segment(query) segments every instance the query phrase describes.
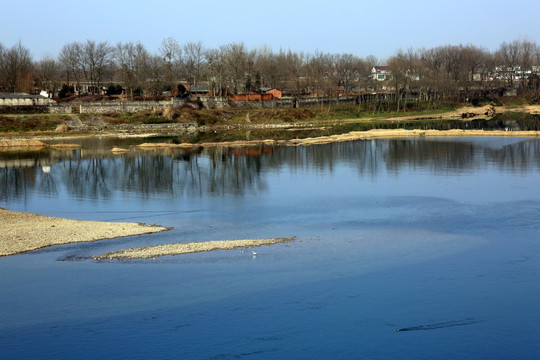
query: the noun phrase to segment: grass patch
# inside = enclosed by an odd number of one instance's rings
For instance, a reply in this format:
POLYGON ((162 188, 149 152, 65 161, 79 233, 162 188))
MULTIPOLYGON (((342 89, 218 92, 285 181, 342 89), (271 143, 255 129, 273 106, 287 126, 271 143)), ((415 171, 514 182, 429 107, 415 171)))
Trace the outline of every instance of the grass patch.
POLYGON ((65 121, 65 116, 38 115, 34 114, 29 116, 24 115, 18 116, 0 116, 0 132, 14 132, 47 131, 54 131, 57 126, 65 121))

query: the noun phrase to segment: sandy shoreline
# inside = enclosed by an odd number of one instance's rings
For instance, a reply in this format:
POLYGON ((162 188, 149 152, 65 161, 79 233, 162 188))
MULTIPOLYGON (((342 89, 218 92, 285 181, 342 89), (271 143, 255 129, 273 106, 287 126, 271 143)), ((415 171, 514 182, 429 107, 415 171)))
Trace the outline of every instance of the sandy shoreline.
POLYGON ((137 223, 116 223, 110 222, 73 220, 46 216, 28 213, 11 211, 0 208, 0 256, 7 256, 26 252, 50 246, 79 242, 84 242, 136 235, 146 234, 170 230, 168 228, 137 223))
MULTIPOLYGON (((189 149, 219 147, 244 147, 264 145, 271 146, 277 145, 286 146, 302 146, 340 142, 381 138, 416 137, 531 137, 540 137, 540 131, 514 131, 492 130, 464 130, 460 129, 444 130, 423 130, 417 129, 413 130, 399 129, 375 129, 367 131, 355 131, 337 135, 333 135, 309 138, 286 140, 273 140, 271 139, 244 141, 245 140, 217 142, 191 143, 182 143, 178 144, 168 143, 143 143, 135 146, 139 149, 150 150, 162 148, 174 148, 189 149)), ((39 150, 46 147, 57 149, 67 149, 80 148, 80 145, 74 144, 46 144, 36 140, 12 139, 0 140, 0 150, 8 150, 12 151, 17 150, 39 150)), ((111 151, 118 153, 128 152, 130 149, 118 148, 113 148, 111 151)))
POLYGON ((186 254, 200 252, 205 252, 217 250, 230 250, 238 248, 248 248, 294 241, 296 237, 284 237, 280 238, 252 239, 217 241, 209 241, 184 243, 168 244, 145 247, 126 249, 108 253, 94 257, 94 260, 131 259, 136 259, 153 258, 161 256, 186 254))
POLYGON ((458 129, 450 130, 416 130, 394 129, 389 130, 381 129, 367 131, 355 131, 344 134, 292 140, 290 142, 297 146, 319 144, 323 144, 335 142, 341 142, 359 140, 366 140, 380 138, 418 137, 508 137, 540 137, 540 131, 513 131, 491 130, 462 130, 458 129))
POLYGON ((361 140, 367 140, 381 138, 420 137, 525 137, 540 137, 540 131, 513 131, 491 130, 463 130, 459 129, 449 130, 416 130, 394 129, 375 129, 367 131, 355 131, 343 134, 300 139, 284 140, 262 140, 240 141, 217 142, 201 143, 196 144, 186 143, 177 144, 165 143, 145 143, 135 146, 141 149, 151 150, 161 148, 180 148, 184 149, 206 147, 243 147, 263 145, 302 146, 361 140))

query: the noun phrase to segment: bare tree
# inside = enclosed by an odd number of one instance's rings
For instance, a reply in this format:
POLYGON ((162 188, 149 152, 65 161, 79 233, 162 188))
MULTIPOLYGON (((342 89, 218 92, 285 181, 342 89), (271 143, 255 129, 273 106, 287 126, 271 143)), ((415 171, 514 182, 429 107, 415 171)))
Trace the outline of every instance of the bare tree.
POLYGON ((525 40, 521 41, 521 55, 520 59, 521 77, 522 81, 521 83, 522 87, 526 87, 527 83, 530 71, 531 71, 534 64, 535 58, 538 51, 538 47, 536 43, 525 40))
POLYGON ((60 77, 61 69, 59 63, 54 59, 50 57, 46 57, 37 62, 34 66, 36 75, 37 83, 41 88, 43 90, 45 90, 53 96, 54 98, 56 90, 60 87, 60 77))
POLYGON ((359 79, 361 75, 362 69, 361 59, 351 54, 341 54, 337 55, 335 63, 335 71, 336 85, 344 88, 345 93, 352 91, 353 83, 359 79))
POLYGON ((424 49, 420 50, 421 68, 422 75, 420 79, 420 83, 426 95, 426 99, 431 103, 435 104, 442 98, 444 85, 447 81, 446 72, 446 66, 441 48, 433 48, 431 49, 424 49))
POLYGON ((248 52, 243 43, 230 43, 225 46, 224 51, 225 59, 225 69, 227 76, 230 80, 232 91, 235 94, 242 90, 241 85, 244 79, 248 65, 248 52))
POLYGON ((205 57, 204 58, 205 50, 201 41, 196 42, 189 42, 184 45, 184 68, 186 77, 190 83, 196 86, 199 82, 204 63, 205 57))
POLYGON ((211 82, 212 92, 213 96, 218 94, 222 96, 225 94, 224 85, 225 87, 225 73, 226 69, 225 58, 225 50, 223 46, 218 49, 210 49, 205 51, 205 56, 206 62, 208 66, 208 71, 209 79, 211 82), (219 90, 216 92, 216 88, 219 90))
POLYGON ((163 39, 160 47, 159 52, 164 62, 164 75, 165 81, 172 87, 179 78, 182 71, 183 63, 182 53, 182 49, 178 42, 174 39, 170 37, 163 39))
POLYGON ((32 92, 33 88, 32 73, 32 62, 30 52, 20 41, 17 44, 8 49, 0 48, 0 73, 3 85, 5 89, 11 92, 20 92, 18 91, 32 92))
POLYGON ((509 86, 513 87, 516 75, 516 72, 520 70, 522 51, 520 41, 515 40, 509 43, 505 42, 502 43, 496 53, 496 57, 500 64, 500 70, 505 76, 506 80, 508 80, 509 86))
POLYGON ((283 62, 274 54, 270 48, 266 47, 262 47, 257 50, 255 58, 255 65, 256 82, 260 83, 260 86, 267 87, 278 88, 280 84, 283 85, 284 70, 283 62))
POLYGON ((298 53, 293 52, 289 50, 286 55, 284 60, 285 62, 284 66, 287 72, 289 80, 294 84, 293 90, 297 95, 301 94, 305 92, 304 85, 305 85, 303 80, 304 76, 306 55, 302 52, 298 53))
POLYGON ((391 77, 395 93, 396 101, 396 111, 399 112, 400 108, 402 94, 407 91, 407 87, 409 79, 410 79, 409 75, 411 70, 411 63, 408 54, 400 50, 396 54, 391 57, 388 62, 388 66, 390 70, 392 75, 391 77))
POLYGON ((63 46, 60 52, 58 59, 59 62, 63 67, 66 73, 66 82, 69 84, 75 81, 76 87, 76 91, 79 91, 80 83, 84 76, 81 61, 83 51, 80 43, 76 42, 72 42, 63 46))
POLYGON ((307 74, 311 90, 318 95, 332 95, 333 63, 334 60, 332 55, 320 51, 316 51, 315 54, 309 56, 306 64, 307 74))
POLYGON ((101 42, 97 43, 92 40, 87 40, 86 43, 75 42, 64 45, 59 56, 59 60, 66 70, 68 75, 67 81, 71 82, 71 77, 73 77, 78 86, 83 78, 87 83, 88 89, 90 93, 95 94, 100 91, 101 85, 106 73, 110 68, 113 52, 113 48, 106 42, 101 42))
POLYGON ((473 45, 468 45, 461 48, 462 56, 461 58, 463 74, 462 85, 465 95, 469 98, 473 96, 476 92, 482 88, 486 80, 488 73, 488 61, 489 55, 487 51, 481 48, 479 48, 473 45))
POLYGON ((148 57, 148 65, 146 69, 146 78, 144 90, 145 96, 148 95, 158 96, 162 94, 162 92, 167 84, 167 81, 163 75, 166 64, 164 60, 161 56, 156 55, 148 57))
POLYGON ((6 72, 5 53, 6 51, 3 44, 1 42, 0 44, 0 92, 7 89, 6 72))
POLYGON ((89 89, 92 94, 95 94, 99 92, 101 88, 101 84, 106 72, 110 68, 112 57, 112 49, 107 42, 101 42, 97 43, 92 40, 88 40, 83 46, 83 58, 81 59, 82 67, 84 73, 87 81, 89 82, 89 89))
MULTIPOLYGON (((276 87, 297 95, 310 93, 322 96, 333 96, 337 87, 347 93, 380 90, 370 75, 373 67, 380 64, 374 56, 361 58, 353 54, 333 54, 320 51, 310 54, 287 51, 274 52, 268 46, 250 50, 242 43, 232 43, 212 49, 205 49, 201 42, 189 42, 182 46, 173 38, 165 38, 156 54, 150 54, 141 43, 119 43, 113 48, 106 42, 98 42, 90 40, 65 44, 55 60, 48 58, 33 63, 29 50, 19 43, 9 49, 0 43, 0 91, 34 91, 38 87, 54 91, 58 86, 58 70, 67 83, 75 83, 79 92, 84 84, 91 93, 99 92, 106 80, 120 79, 131 99, 139 88, 146 95, 158 95, 169 86, 177 86, 179 81, 186 81, 195 86, 204 81, 209 81, 213 94, 238 93, 268 87, 276 87)), ((526 40, 517 40, 510 42, 503 42, 494 54, 473 45, 449 45, 417 50, 399 51, 387 61, 395 78, 388 82, 393 84, 396 94, 398 111, 403 109, 401 100, 405 94, 418 94, 418 99, 427 99, 434 107, 444 100, 456 101, 498 89, 505 83, 513 87, 519 83, 519 91, 523 94, 537 89, 539 81, 532 77, 540 64, 540 52, 536 43, 526 40)))
POLYGON ((148 73, 149 61, 150 54, 141 43, 135 43, 129 42, 124 44, 120 43, 116 46, 114 53, 114 58, 117 66, 128 97, 132 99, 134 95, 134 90, 138 88, 142 89, 145 87, 146 77, 148 73))

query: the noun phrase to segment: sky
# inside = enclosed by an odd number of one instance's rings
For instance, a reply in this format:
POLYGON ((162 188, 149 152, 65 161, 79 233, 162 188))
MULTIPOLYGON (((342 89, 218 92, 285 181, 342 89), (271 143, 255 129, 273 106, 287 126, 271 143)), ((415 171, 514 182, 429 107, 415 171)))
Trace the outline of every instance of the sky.
POLYGON ((171 37, 182 43, 201 41, 205 47, 214 48, 234 42, 243 42, 250 50, 265 46, 275 51, 282 49, 310 53, 317 51, 332 53, 349 53, 362 57, 373 55, 380 59, 387 58, 399 50, 429 48, 445 45, 472 44, 494 52, 502 42, 525 39, 540 44, 540 0, 462 0, 444 1, 430 0, 386 1, 340 0, 325 1, 313 0, 270 0, 260 1, 228 0, 193 0, 189 1, 151 0, 68 1, 64 0, 43 1, 28 0, 24 1, 2 1, 3 16, 0 25, 0 43, 7 48, 19 42, 30 50, 35 61, 48 56, 55 59, 63 45, 75 41, 107 41, 113 45, 119 42, 141 42, 150 51, 156 54, 163 39, 171 37))

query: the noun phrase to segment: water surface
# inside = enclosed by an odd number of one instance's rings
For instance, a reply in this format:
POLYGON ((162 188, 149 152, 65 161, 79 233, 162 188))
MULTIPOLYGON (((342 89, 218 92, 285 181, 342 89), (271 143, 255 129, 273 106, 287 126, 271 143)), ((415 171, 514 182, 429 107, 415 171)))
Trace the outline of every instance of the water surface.
POLYGON ((540 140, 511 138, 423 138, 361 141, 305 147, 259 147, 248 149, 207 149, 196 152, 132 150, 125 155, 112 155, 107 144, 86 144, 82 150, 0 154, 0 206, 10 209, 84 220, 131 221, 174 226, 174 230, 163 233, 60 246, 0 259, 0 348, 5 359, 70 358, 93 359, 103 358, 222 359, 245 358, 269 359, 402 358, 410 359, 503 358, 537 359, 540 349, 537 333, 540 324, 539 257, 540 201, 540 140), (163 257, 151 260, 93 262, 89 257, 121 248, 179 242, 297 236, 296 243, 259 248, 254 258, 249 251, 236 250, 163 257))

